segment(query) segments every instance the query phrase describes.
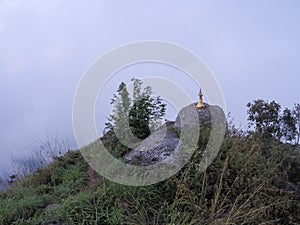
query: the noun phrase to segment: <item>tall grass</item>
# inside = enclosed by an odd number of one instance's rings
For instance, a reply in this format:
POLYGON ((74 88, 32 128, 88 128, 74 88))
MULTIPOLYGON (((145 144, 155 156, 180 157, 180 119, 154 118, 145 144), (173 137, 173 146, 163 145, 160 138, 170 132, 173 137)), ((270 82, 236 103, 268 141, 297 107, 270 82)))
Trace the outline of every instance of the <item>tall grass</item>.
MULTIPOLYGON (((205 172, 200 172, 199 165, 203 153, 205 149, 205 142, 196 150, 190 162, 177 174, 166 181, 144 187, 130 187, 117 184, 100 177, 95 185, 89 186, 88 166, 79 151, 68 152, 62 157, 54 158, 53 162, 16 183, 15 187, 6 192, 0 193, 0 224, 50 224, 78 224, 145 225, 173 225, 202 224, 206 225, 275 224, 299 224, 300 218, 300 193, 286 188, 283 184, 287 184, 292 181, 290 175, 291 168, 297 168, 291 163, 298 163, 300 158, 298 152, 291 146, 264 140, 258 137, 249 137, 239 132, 232 132, 227 135, 218 155, 212 164, 205 172), (49 204, 56 206, 49 208, 49 204), (15 210, 11 209, 15 204, 15 210)), ((208 140, 205 136, 201 140, 208 140)))
POLYGON ((47 136, 47 141, 37 141, 33 145, 29 146, 29 154, 22 156, 18 156, 11 153, 10 156, 10 167, 2 171, 2 174, 0 174, 0 190, 8 188, 11 184, 36 171, 41 168, 43 168, 51 163, 55 158, 63 156, 67 151, 71 149, 69 142, 67 138, 63 139, 59 139, 55 136, 53 137, 47 136))

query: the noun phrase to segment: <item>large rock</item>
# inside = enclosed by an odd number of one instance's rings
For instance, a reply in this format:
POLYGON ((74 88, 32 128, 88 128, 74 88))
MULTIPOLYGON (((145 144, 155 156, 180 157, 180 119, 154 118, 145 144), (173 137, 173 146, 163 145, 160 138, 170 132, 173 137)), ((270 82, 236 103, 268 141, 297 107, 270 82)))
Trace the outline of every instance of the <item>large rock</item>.
POLYGON ((129 164, 146 166, 155 164, 163 161, 166 163, 173 161, 172 158, 174 158, 176 153, 180 151, 182 147, 182 144, 175 134, 169 131, 163 130, 159 130, 152 133, 149 137, 142 141, 140 145, 136 148, 125 155, 125 159, 129 164))
MULTIPOLYGON (((175 164, 179 162, 179 158, 187 157, 191 154, 185 154, 185 149, 190 149, 198 145, 199 134, 204 127, 211 127, 214 133, 224 130, 226 118, 223 111, 220 107, 206 104, 204 109, 196 109, 196 103, 193 103, 180 110, 175 122, 166 124, 168 131, 164 130, 159 130, 152 133, 149 137, 142 141, 140 145, 125 155, 125 160, 130 164, 147 166, 162 162, 169 164, 175 164), (178 137, 179 134, 180 140, 178 137)), ((213 137, 219 138, 216 134, 213 137)))
POLYGON ((198 126, 202 128, 211 125, 211 118, 212 120, 211 111, 212 107, 217 107, 215 106, 211 106, 205 103, 204 102, 205 108, 203 109, 196 109, 196 107, 197 103, 193 103, 181 109, 175 121, 174 127, 179 128, 179 129, 183 127, 194 127, 196 122, 198 126))

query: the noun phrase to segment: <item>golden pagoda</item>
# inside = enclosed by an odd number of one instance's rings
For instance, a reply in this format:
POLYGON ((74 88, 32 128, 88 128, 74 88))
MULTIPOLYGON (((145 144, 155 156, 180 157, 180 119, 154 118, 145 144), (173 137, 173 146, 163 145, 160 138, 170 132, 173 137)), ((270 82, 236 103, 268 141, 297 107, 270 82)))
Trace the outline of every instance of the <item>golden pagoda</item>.
POLYGON ((196 109, 204 109, 205 107, 205 105, 203 103, 203 94, 201 89, 200 89, 199 93, 198 96, 199 94, 199 99, 197 105, 196 104, 196 109))

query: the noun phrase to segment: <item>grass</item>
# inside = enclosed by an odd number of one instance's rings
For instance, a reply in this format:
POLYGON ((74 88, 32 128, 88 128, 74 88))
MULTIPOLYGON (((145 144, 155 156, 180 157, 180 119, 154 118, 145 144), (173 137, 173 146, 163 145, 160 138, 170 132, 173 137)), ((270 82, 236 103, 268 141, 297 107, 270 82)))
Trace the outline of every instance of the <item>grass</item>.
POLYGON ((297 176, 289 178, 289 174, 298 174, 295 170, 299 164, 299 154, 295 153, 293 147, 277 143, 268 142, 258 139, 238 135, 226 138, 218 155, 211 166, 203 173, 199 172, 198 168, 203 149, 199 147, 188 164, 176 175, 165 181, 154 185, 143 187, 130 187, 117 184, 109 181, 92 173, 79 151, 69 151, 64 156, 56 157, 52 163, 17 182, 8 190, 0 193, 0 225, 15 224, 19 225, 26 224, 34 225, 43 224, 86 224, 137 225, 144 224, 159 225, 164 224, 168 225, 205 224, 215 225, 224 224, 300 224, 300 214, 299 193, 278 187, 278 181, 285 183, 292 181, 297 184, 297 176), (94 183, 90 182, 93 177, 94 183))

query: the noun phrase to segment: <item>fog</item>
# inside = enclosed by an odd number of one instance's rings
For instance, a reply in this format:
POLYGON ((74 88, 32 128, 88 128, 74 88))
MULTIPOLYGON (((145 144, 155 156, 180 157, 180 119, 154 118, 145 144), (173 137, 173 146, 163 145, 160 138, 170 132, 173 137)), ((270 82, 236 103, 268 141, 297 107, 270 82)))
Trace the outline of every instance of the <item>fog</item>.
MULTIPOLYGON (((176 43, 193 51, 203 59, 214 73, 223 91, 227 107, 227 112, 231 112, 237 125, 246 126, 246 103, 258 98, 278 101, 284 107, 292 107, 294 103, 300 102, 299 86, 300 76, 299 58, 300 46, 300 1, 194 1, 143 1, 139 0, 119 1, 114 0, 106 1, 46 1, 24 0, 1 0, 0 5, 0 102, 1 106, 0 119, 0 169, 5 169, 10 166, 9 154, 22 158, 31 151, 31 146, 44 141, 50 136, 69 139, 73 144, 72 119, 72 104, 78 83, 88 67, 99 57, 113 48, 131 42, 145 40, 161 40, 176 43)), ((132 76, 137 78, 150 75, 163 76, 179 83, 185 88, 192 98, 197 99, 198 86, 194 84, 180 72, 168 67, 148 64, 127 68, 114 75, 97 104, 97 116, 96 121, 100 133, 110 111, 110 98, 120 82, 124 80, 128 82, 132 76)), ((170 105, 168 117, 172 117, 176 114, 170 105)))

